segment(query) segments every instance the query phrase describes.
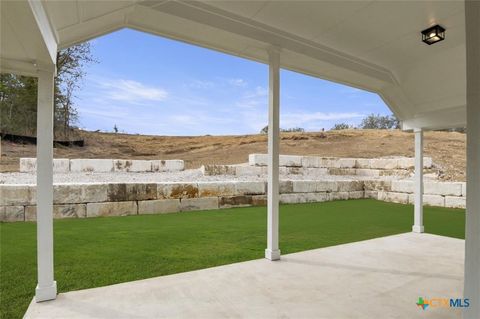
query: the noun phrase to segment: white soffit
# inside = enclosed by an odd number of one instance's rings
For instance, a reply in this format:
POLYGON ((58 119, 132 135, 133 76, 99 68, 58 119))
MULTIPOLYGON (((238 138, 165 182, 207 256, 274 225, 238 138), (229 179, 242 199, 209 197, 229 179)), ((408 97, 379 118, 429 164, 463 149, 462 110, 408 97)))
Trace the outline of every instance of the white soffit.
MULTIPOLYGON (((379 93, 395 114, 406 123, 405 127, 419 122, 426 128, 433 128, 445 118, 450 110, 457 110, 465 106, 465 54, 464 1, 202 1, 115 1, 94 1, 80 0, 62 1, 42 0, 48 18, 61 48, 85 41, 122 28, 127 27, 171 38, 262 62, 267 62, 266 48, 274 44, 282 48, 282 67, 295 71, 361 88, 379 93), (420 31, 436 22, 446 27, 446 40, 430 47, 421 42, 420 31), (431 123, 425 119, 432 112, 441 110, 441 114, 431 118, 431 123), (416 117, 423 120, 413 122, 416 117)), ((39 34, 20 26, 31 23, 32 14, 25 11, 25 0, 20 0, 13 6, 2 4, 2 63, 8 57, 17 56, 24 60, 38 60, 39 34)))

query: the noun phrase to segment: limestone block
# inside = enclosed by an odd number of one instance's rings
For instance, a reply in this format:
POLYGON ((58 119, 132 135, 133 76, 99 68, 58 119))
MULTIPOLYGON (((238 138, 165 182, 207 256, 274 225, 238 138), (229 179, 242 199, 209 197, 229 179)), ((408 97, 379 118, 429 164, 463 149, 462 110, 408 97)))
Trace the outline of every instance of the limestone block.
POLYGON ((293 191, 293 181, 291 180, 282 180, 280 181, 279 192, 282 193, 292 193, 293 191))
POLYGON ((312 175, 327 175, 328 173, 328 169, 326 168, 302 168, 303 174, 304 175, 307 177, 312 175))
MULTIPOLYGON (((37 168, 37 159, 35 158, 20 158, 20 164, 19 171, 22 172, 36 172, 37 168)), ((70 163, 69 159, 53 159, 53 171, 56 173, 68 173, 70 169, 70 163)))
POLYGON ((56 173, 66 173, 70 172, 70 160, 68 159, 54 159, 53 162, 53 171, 56 173))
POLYGON ((117 172, 151 172, 152 170, 152 162, 147 160, 125 160, 117 159, 115 160, 114 161, 114 171, 117 172))
POLYGON ((19 163, 19 171, 22 172, 35 172, 36 170, 36 158, 20 158, 19 163))
POLYGON ((365 180, 364 183, 364 188, 367 192, 367 190, 372 191, 391 191, 392 189, 392 181, 386 180, 365 180))
POLYGON ((398 160, 396 159, 372 159, 371 158, 370 163, 371 168, 378 169, 396 169, 398 166, 398 160))
POLYGON ((409 197, 407 193, 392 192, 379 192, 379 200, 388 201, 386 202, 391 202, 404 204, 408 204, 409 202, 409 197), (380 193, 385 196, 383 196, 380 198, 380 193))
POLYGON ((235 166, 235 175, 240 176, 258 176, 262 174, 263 172, 262 167, 237 165, 239 166, 235 166))
MULTIPOLYGON (((184 162, 183 160, 166 160, 166 167, 167 171, 183 171, 185 167, 184 162)), ((153 165, 152 166, 153 168, 153 165)))
POLYGON ((378 193, 379 193, 378 191, 366 190, 365 189, 364 196, 365 198, 376 199, 378 199, 378 193))
MULTIPOLYGON (((53 219, 74 218, 85 218, 87 214, 86 215, 86 210, 87 204, 64 204, 62 205, 53 205, 53 219)), ((37 206, 25 206, 25 221, 36 221, 37 217, 37 206)))
POLYGON ((462 194, 462 183, 458 182, 428 182, 424 183, 424 193, 427 194, 441 195, 456 196, 461 196, 462 194))
POLYGON ((236 173, 236 166, 230 165, 222 165, 208 164, 206 165, 202 165, 201 168, 202 174, 205 176, 228 175, 235 175, 236 173))
POLYGON ((319 157, 313 156, 303 156, 302 159, 302 167, 309 168, 319 168, 320 166, 320 161, 319 157))
MULTIPOLYGON (((253 197, 249 195, 242 195, 238 196, 228 196, 220 197, 218 201, 220 209, 221 208, 235 207, 244 206, 251 206, 253 202, 253 197)), ((263 195, 256 195, 259 196, 265 196, 263 195)))
POLYGON ((25 217, 24 206, 0 206, 0 221, 7 222, 25 221, 25 217))
POLYGON ((445 197, 440 195, 430 195, 426 194, 428 195, 423 195, 423 204, 426 205, 431 206, 435 206, 444 207, 445 205, 445 197))
POLYGON ((198 186, 197 183, 186 183, 169 182, 165 183, 157 184, 157 199, 181 198, 197 198, 199 194, 198 186))
POLYGON ((358 168, 365 169, 369 169, 371 168, 370 159, 358 158, 356 159, 355 160, 355 167, 358 168))
POLYGON ((180 212, 180 199, 162 199, 160 200, 156 200, 138 201, 138 214, 158 214, 165 213, 180 212))
POLYGON ((433 161, 431 157, 424 157, 423 161, 424 167, 425 168, 431 168, 433 165, 433 161))
POLYGON ((53 199, 53 203, 55 204, 78 203, 82 202, 82 186, 77 184, 59 184, 54 186, 53 199))
POLYGON ((211 210, 218 209, 219 207, 219 201, 218 197, 204 197, 202 198, 182 198, 180 201, 180 211, 186 211, 207 210, 211 210))
POLYGON ((349 192, 334 192, 330 193, 330 198, 332 201, 341 200, 348 200, 349 198, 349 192))
POLYGON ((365 198, 365 192, 363 191, 350 191, 352 192, 348 192, 348 199, 361 199, 365 198))
POLYGON ((104 202, 108 201, 108 192, 109 184, 101 183, 89 183, 87 184, 80 184, 80 185, 82 189, 82 193, 81 202, 85 203, 90 202, 104 202))
POLYGON ((252 197, 252 205, 255 206, 267 206, 267 196, 263 195, 255 195, 253 196, 252 197))
POLYGON ((293 192, 296 193, 311 193, 316 192, 317 188, 317 181, 310 180, 294 180, 293 182, 292 180, 293 186, 293 192))
POLYGON ((395 180, 391 182, 391 189, 393 192, 412 193, 414 192, 414 183, 413 181, 401 180, 395 181, 395 180))
POLYGON ((290 194, 280 194, 280 202, 283 203, 288 204, 301 203, 316 202, 320 202, 329 201, 330 199, 330 194, 328 193, 294 193, 290 194))
POLYGON ((349 168, 328 168, 327 170, 329 175, 341 175, 339 176, 346 175, 356 175, 357 173, 357 169, 349 168))
POLYGON ((127 183, 126 186, 126 201, 141 200, 152 200, 157 199, 157 183, 127 183))
POLYGON ((113 159, 70 159, 70 170, 73 172, 113 172, 113 159))
POLYGON ((17 206, 24 205, 36 205, 36 186, 27 184, 16 184, 14 185, 0 184, 0 206, 17 205, 17 206))
POLYGON ((362 191, 364 190, 364 186, 363 181, 336 181, 338 189, 338 191, 349 191, 347 192, 354 191, 362 191))
POLYGON ((93 203, 86 203, 87 209, 87 217, 111 216, 115 216, 136 215, 137 213, 137 203, 133 201, 126 202, 115 202, 93 203))
POLYGON ((378 170, 379 172, 379 176, 394 176, 406 178, 406 177, 413 176, 413 175, 410 170, 391 169, 384 169, 382 170, 378 170))
POLYGON ((334 163, 334 167, 339 168, 355 168, 356 164, 356 159, 352 158, 338 158, 334 163))
POLYGON ((259 195, 266 194, 266 183, 264 182, 254 182, 242 181, 239 181, 235 182, 235 194, 238 195, 259 195))
POLYGON ((224 181, 226 182, 199 182, 198 187, 199 197, 205 197, 226 196, 233 196, 235 193, 235 182, 224 181))
POLYGON ((301 167, 302 165, 302 156, 288 155, 280 155, 279 161, 279 165, 281 166, 290 167, 301 167))
POLYGON ((375 177, 380 176, 380 170, 376 169, 358 168, 357 167, 355 174, 355 175, 360 176, 368 176, 375 177))
POLYGON ((318 159, 319 165, 319 167, 328 168, 334 168, 336 167, 336 163, 338 159, 339 158, 327 157, 323 157, 318 159))
POLYGON ((266 154, 249 154, 249 165, 254 166, 267 166, 268 164, 268 155, 266 154))
POLYGON ((152 162, 151 160, 152 167, 152 171, 156 172, 173 171, 183 171, 184 169, 184 161, 182 160, 153 160, 152 162))
POLYGON ((461 208, 465 209, 466 207, 466 197, 448 196, 446 196, 445 199, 445 207, 456 208, 461 208))
POLYGON ((462 196, 466 197, 467 193, 466 184, 465 182, 460 183, 462 184, 462 196))
POLYGON ((296 175, 303 175, 304 173, 304 168, 302 167, 286 167, 287 171, 287 174, 296 175))
POLYGON ((338 189, 338 185, 336 181, 316 181, 316 186, 315 191, 318 192, 336 192, 338 189))
POLYGON ((414 162, 414 158, 402 157, 397 159, 397 167, 401 169, 413 169, 415 164, 414 162))

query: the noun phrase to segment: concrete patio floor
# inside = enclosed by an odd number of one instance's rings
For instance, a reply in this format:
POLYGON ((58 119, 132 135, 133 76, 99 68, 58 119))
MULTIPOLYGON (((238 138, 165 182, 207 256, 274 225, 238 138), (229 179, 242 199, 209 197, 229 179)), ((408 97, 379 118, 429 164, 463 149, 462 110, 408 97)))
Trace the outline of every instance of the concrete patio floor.
POLYGON ((461 318, 461 310, 456 308, 442 308, 428 307, 425 311, 416 305, 418 298, 462 298, 463 283, 464 241, 457 239, 428 234, 405 233, 376 239, 296 253, 282 256, 282 261, 273 262, 263 259, 103 287, 59 294, 57 300, 40 303, 31 302, 25 318, 243 318, 461 318))

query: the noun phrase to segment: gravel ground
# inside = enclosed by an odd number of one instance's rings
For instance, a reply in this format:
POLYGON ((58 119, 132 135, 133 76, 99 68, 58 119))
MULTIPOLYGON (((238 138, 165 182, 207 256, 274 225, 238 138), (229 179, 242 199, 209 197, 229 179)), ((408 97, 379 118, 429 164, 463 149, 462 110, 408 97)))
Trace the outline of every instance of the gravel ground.
MULTIPOLYGON (((54 174, 54 184, 73 183, 104 183, 153 182, 189 182, 212 181, 266 181, 267 175, 238 176, 228 175, 204 176, 199 169, 192 169, 179 172, 145 173, 122 172, 108 173, 58 173, 54 174)), ((280 179, 299 180, 354 180, 377 179, 398 179, 398 177, 381 177, 351 176, 337 176, 321 174, 310 174, 306 175, 298 174, 291 174, 285 175, 281 174, 280 179)), ((32 173, 22 173, 16 172, 14 173, 0 173, 0 184, 36 184, 36 174, 32 173)))

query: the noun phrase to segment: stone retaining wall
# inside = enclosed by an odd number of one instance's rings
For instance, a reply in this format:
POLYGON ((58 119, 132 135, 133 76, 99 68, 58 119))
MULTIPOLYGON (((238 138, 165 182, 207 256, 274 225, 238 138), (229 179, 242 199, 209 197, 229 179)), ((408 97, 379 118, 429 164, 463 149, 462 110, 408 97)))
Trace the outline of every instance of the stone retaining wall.
MULTIPOLYGON (((342 158, 288 155, 280 155, 280 174, 287 175, 287 174, 306 175, 344 175, 373 177, 390 176, 402 177, 404 178, 412 175, 414 166, 414 158, 401 157, 393 158, 374 158, 370 159, 362 158, 342 158)), ((267 162, 268 158, 266 154, 249 154, 249 163, 234 165, 219 165, 213 164, 201 166, 202 173, 207 176, 222 175, 245 176, 258 176, 267 174, 267 162)), ((433 167, 432 159, 429 157, 424 157, 424 168, 429 169, 433 167)))
MULTIPOLYGON (((184 160, 133 160, 111 159, 53 159, 53 169, 55 173, 84 172, 163 172, 184 171, 184 160)), ((36 158, 20 158, 20 172, 36 172, 36 158)))
MULTIPOLYGON (((266 182, 227 181, 225 182, 172 183, 124 183, 58 184, 54 186, 54 218, 76 218, 181 212, 195 210, 206 210, 233 207, 266 205, 266 182)), ((280 184, 280 203, 299 203, 368 198, 405 204, 413 202, 413 181, 367 180, 363 181, 351 180, 323 181, 294 180, 283 180, 280 184)), ((32 185, 0 185, 0 221, 32 221, 36 219, 36 187, 32 185)), ((465 208, 465 183, 426 182, 424 200, 425 205, 465 208)))

